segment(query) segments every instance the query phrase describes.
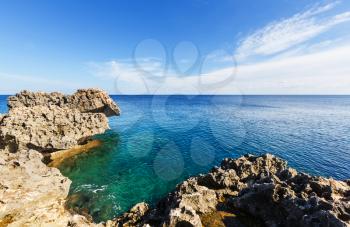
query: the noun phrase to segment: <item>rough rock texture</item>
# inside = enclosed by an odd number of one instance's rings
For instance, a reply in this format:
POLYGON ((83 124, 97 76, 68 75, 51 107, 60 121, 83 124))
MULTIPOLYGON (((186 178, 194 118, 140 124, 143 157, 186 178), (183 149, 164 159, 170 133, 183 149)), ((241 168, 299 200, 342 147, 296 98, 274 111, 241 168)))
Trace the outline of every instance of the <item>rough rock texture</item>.
POLYGON ((55 92, 51 93, 35 92, 23 91, 18 94, 14 96, 9 97, 8 101, 8 105, 9 109, 13 109, 19 107, 23 107, 44 106, 53 105, 61 107, 67 107, 70 109, 77 109, 83 113, 104 113, 107 117, 112 116, 120 116, 120 110, 116 103, 109 97, 107 93, 99 89, 81 89, 72 95, 65 95, 61 93, 55 92))
POLYGON ((108 221, 106 222, 106 226, 114 226, 118 223, 119 225, 126 226, 135 226, 142 217, 146 215, 149 210, 149 208, 148 204, 147 204, 143 202, 136 204, 132 209, 131 207, 130 211, 121 216, 117 218, 113 221, 108 221))
POLYGON ((108 128, 107 116, 118 115, 120 111, 116 104, 102 91, 94 89, 80 90, 70 97, 59 93, 33 93, 25 91, 9 99, 9 113, 0 117, 0 226, 164 226, 176 227, 187 226, 306 226, 350 226, 350 180, 342 181, 311 176, 297 171, 288 167, 286 162, 269 154, 258 157, 247 155, 237 159, 225 159, 219 167, 215 167, 207 174, 191 178, 178 185, 175 190, 159 202, 153 210, 145 203, 137 204, 128 212, 114 220, 99 224, 95 224, 83 216, 72 214, 65 209, 64 204, 71 182, 56 169, 43 164, 41 151, 50 151, 70 148, 85 141, 87 137, 102 132, 108 128))
POLYGON ((71 214, 65 207, 65 200, 68 194, 71 183, 69 179, 61 175, 58 169, 49 167, 42 162, 43 158, 42 152, 47 152, 71 148, 78 144, 84 143, 90 136, 104 132, 108 127, 107 116, 119 115, 119 108, 103 91, 93 89, 81 90, 71 96, 65 96, 59 93, 34 93, 25 91, 9 98, 9 114, 0 115, 0 226, 97 226, 83 216, 71 214))
POLYGON ((71 214, 65 210, 64 205, 65 199, 69 191, 69 187, 71 183, 69 179, 61 175, 58 169, 48 167, 41 161, 42 156, 39 152, 32 150, 24 150, 14 153, 4 150, 0 150, 0 171, 1 175, 0 182, 0 226, 67 226, 74 223, 80 226, 90 226, 89 222, 85 217, 71 214))
MULTIPOLYGON (((178 185, 175 191, 159 202, 155 209, 146 211, 145 215, 132 220, 133 226, 143 226, 148 224, 152 226, 202 226, 202 221, 206 216, 220 212, 232 213, 234 215, 244 214, 250 220, 257 220, 253 225, 243 221, 233 222, 226 220, 211 220, 214 226, 318 226, 350 226, 350 181, 343 182, 319 177, 314 177, 297 171, 287 167, 287 162, 268 154, 260 157, 247 155, 237 159, 225 159, 219 167, 214 168, 210 173, 191 178, 178 185)), ((127 226, 122 224, 126 222, 128 215, 126 214, 121 218, 114 219, 114 226, 127 226)))
POLYGON ((96 134, 103 133, 108 128, 108 119, 103 113, 82 113, 75 109, 63 108, 51 105, 51 106, 18 107, 10 110, 9 114, 4 117, 0 124, 0 148, 8 147, 10 151, 14 152, 20 149, 34 149, 40 151, 51 151, 67 149, 80 144, 84 143, 86 139, 96 134))

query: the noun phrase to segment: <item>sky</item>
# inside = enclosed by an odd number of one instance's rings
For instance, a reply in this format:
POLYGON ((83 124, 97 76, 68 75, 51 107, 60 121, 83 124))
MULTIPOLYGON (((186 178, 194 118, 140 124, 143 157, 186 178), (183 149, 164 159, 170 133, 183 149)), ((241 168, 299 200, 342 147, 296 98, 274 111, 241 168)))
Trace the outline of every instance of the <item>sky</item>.
POLYGON ((70 94, 79 88, 101 88, 112 94, 350 94, 350 1, 346 0, 224 0, 220 1, 208 0, 152 0, 148 1, 134 0, 74 0, 47 1, 43 0, 0 0, 0 94, 12 94, 24 89, 36 91, 59 91, 70 94))

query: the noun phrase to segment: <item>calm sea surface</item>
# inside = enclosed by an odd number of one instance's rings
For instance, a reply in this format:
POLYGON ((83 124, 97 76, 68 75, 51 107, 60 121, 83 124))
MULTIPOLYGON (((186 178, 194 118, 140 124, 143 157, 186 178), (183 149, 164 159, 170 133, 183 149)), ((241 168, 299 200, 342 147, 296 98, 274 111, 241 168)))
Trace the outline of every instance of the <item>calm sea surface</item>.
MULTIPOLYGON (((342 179, 350 178, 350 96, 152 96, 112 96, 122 109, 122 116, 109 118, 111 128, 106 134, 95 136, 105 142, 102 146, 65 162, 59 169, 72 180, 70 206, 89 212, 96 221, 106 220, 125 211, 138 202, 145 201, 152 204, 172 190, 177 183, 190 176, 206 172, 221 161, 225 157, 237 157, 247 153, 258 154, 269 152, 287 160, 290 166, 307 173, 342 179)), ((0 96, 0 112, 6 112, 6 96, 0 96)))

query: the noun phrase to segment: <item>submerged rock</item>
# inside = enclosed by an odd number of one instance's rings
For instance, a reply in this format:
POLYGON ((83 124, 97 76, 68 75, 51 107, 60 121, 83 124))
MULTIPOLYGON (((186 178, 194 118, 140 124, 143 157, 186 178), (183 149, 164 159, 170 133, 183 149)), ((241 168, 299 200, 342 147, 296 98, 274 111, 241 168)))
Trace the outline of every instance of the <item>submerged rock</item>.
MULTIPOLYGON (((175 191, 159 202, 157 206, 133 222, 137 226, 202 226, 202 220, 208 224, 208 217, 220 217, 223 215, 212 215, 221 213, 232 214, 231 218, 236 217, 240 221, 230 223, 243 223, 242 226, 343 226, 350 226, 350 184, 346 182, 311 176, 287 167, 287 162, 272 155, 267 154, 259 157, 247 155, 237 159, 224 159, 220 167, 214 168, 210 173, 191 178, 178 185, 175 191), (245 217, 249 216, 248 222, 234 213, 242 213, 245 217), (255 220, 253 224, 250 220, 255 220)), ((230 226, 227 220, 214 220, 211 222, 225 226, 230 226)), ((117 227, 120 219, 116 218, 115 222, 117 227)))

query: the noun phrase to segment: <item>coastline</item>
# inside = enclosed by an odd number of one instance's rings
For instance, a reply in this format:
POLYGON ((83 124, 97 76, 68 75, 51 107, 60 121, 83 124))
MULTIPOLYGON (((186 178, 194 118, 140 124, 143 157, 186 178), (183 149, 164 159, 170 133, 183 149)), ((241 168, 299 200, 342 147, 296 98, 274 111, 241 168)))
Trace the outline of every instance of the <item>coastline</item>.
POLYGON ((69 179, 63 176, 57 168, 50 167, 44 164, 45 158, 43 154, 52 153, 55 161, 52 165, 61 161, 62 158, 79 152, 83 152, 99 144, 98 142, 86 143, 93 136, 104 132, 109 129, 107 116, 118 116, 120 112, 119 108, 104 91, 96 89, 82 89, 71 95, 65 95, 57 92, 47 93, 24 91, 8 98, 8 104, 9 110, 7 114, 1 115, 0 124, 0 170, 2 177, 0 181, 0 225, 11 226, 102 226, 102 224, 94 224, 81 215, 73 214, 64 207, 71 183, 69 179))
MULTIPOLYGON (((95 90, 82 90, 84 95, 73 95, 73 105, 62 104, 65 96, 58 93, 49 94, 24 92, 14 98, 10 98, 10 113, 1 117, 2 148, 0 157, 1 171, 6 177, 1 182, 0 202, 5 205, 0 210, 0 223, 13 226, 26 224, 30 225, 48 223, 64 226, 75 224, 79 226, 161 226, 176 226, 180 224, 194 226, 211 225, 224 225, 225 220, 237 215, 232 210, 242 210, 265 224, 290 224, 297 221, 305 221, 298 224, 309 224, 316 220, 325 225, 344 226, 349 224, 349 210, 347 206, 350 194, 350 182, 337 181, 320 177, 313 177, 288 168, 286 162, 271 155, 258 157, 246 156, 236 159, 225 159, 220 167, 214 168, 210 173, 191 178, 178 185, 176 189, 158 203, 154 209, 143 203, 138 204, 125 214, 105 223, 96 224, 91 222, 83 216, 69 213, 64 206, 71 182, 56 169, 48 166, 57 166, 64 159, 98 145, 98 140, 83 145, 87 138, 102 132, 108 128, 107 116, 111 116, 111 111, 116 105, 105 94, 95 90), (28 138, 27 124, 40 115, 40 124, 29 125, 32 129, 43 131, 42 121, 48 124, 44 129, 57 136, 57 141, 46 141, 42 134, 34 134, 28 138), (92 109, 84 102, 85 93, 90 93, 90 100, 106 100, 92 109), (54 162, 47 166, 42 162, 44 158, 42 154, 45 150, 50 152, 54 162), (58 127, 50 123, 58 120, 65 123, 58 127), (20 125, 13 134, 12 122, 20 125), (269 215, 262 208, 270 206, 269 215), (273 211, 284 210, 285 215, 273 211), (76 129, 71 136, 69 132, 76 129), (58 115, 63 111, 65 116, 58 115), (223 204, 226 208, 220 211, 223 204), (58 114, 51 117, 52 112, 58 114), (213 224, 210 220, 217 221, 213 224)), ((121 113, 119 109, 113 113, 117 115, 121 113)))

